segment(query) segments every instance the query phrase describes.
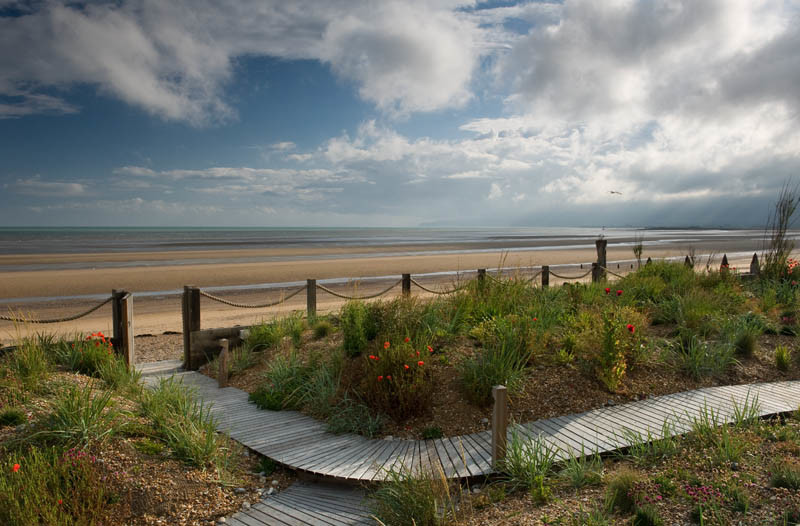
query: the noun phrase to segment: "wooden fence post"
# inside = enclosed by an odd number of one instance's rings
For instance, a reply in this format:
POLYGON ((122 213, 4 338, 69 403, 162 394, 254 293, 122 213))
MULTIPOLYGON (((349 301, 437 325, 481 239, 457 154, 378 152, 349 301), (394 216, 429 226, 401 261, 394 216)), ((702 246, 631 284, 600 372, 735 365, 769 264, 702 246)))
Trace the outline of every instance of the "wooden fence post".
POLYGON ((482 285, 485 283, 486 273, 486 269, 478 269, 477 272, 477 276, 479 284, 482 285))
POLYGON ((757 253, 754 253, 750 266, 750 273, 755 276, 758 276, 760 273, 760 266, 758 258, 757 253))
POLYGON ((411 288, 411 274, 402 274, 402 293, 403 297, 409 297, 411 288))
POLYGON ((607 266, 607 247, 608 239, 599 239, 595 241, 597 254, 597 266, 601 267, 597 269, 597 280, 594 281, 599 281, 605 278, 605 269, 607 266))
POLYGON ((133 295, 127 292, 122 299, 120 309, 121 313, 122 333, 121 332, 123 358, 128 369, 132 370, 135 365, 134 328, 133 325, 133 295))
POLYGON ((191 353, 191 333, 194 331, 199 331, 201 326, 200 319, 200 289, 192 285, 184 286, 182 309, 183 332, 184 354, 184 368, 187 370, 194 370, 191 353))
POLYGON ((548 288, 549 286, 549 280, 550 276, 549 265, 543 265, 542 267, 541 280, 541 284, 542 288, 548 288))
POLYGON ((122 299, 128 293, 124 290, 112 289, 112 340, 112 344, 116 351, 122 348, 123 329, 121 305, 122 299))
POLYGON ((221 351, 218 360, 218 387, 223 388, 228 386, 229 372, 229 339, 220 339, 219 343, 221 346, 221 351))
MULTIPOLYGON (((652 263, 652 258, 650 257, 648 257, 645 264, 648 265, 652 263)), ((632 267, 633 269, 633 264, 632 267)))
POLYGON ((693 263, 688 254, 685 257, 684 264, 686 267, 693 268, 693 263))
POLYGON ((316 309, 317 305, 316 298, 316 294, 317 288, 316 283, 316 279, 307 279, 307 316, 309 320, 313 319, 316 315, 316 309))
POLYGON ((499 385, 492 388, 492 395, 494 400, 494 404, 492 422, 492 466, 497 470, 505 457, 507 442, 508 411, 507 400, 507 390, 505 386, 499 385))
POLYGON ((600 281, 601 271, 599 264, 596 262, 592 262, 591 265, 591 278, 593 283, 596 282, 600 281))
POLYGON ((720 271, 725 271, 729 270, 729 265, 727 257, 726 253, 725 255, 724 253, 720 267, 720 271))

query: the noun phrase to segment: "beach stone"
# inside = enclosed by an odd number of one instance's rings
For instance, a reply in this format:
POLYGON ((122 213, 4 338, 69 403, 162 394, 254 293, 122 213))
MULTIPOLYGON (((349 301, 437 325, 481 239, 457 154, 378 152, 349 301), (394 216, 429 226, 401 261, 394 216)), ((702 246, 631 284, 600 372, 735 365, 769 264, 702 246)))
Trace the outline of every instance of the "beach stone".
POLYGON ((279 484, 279 481, 277 480, 272 480, 271 486, 275 486, 279 484))
POLYGON ((477 487, 476 487, 472 489, 472 493, 475 494, 479 494, 481 493, 481 489, 477 487))
POLYGON ((217 520, 217 524, 225 524, 227 522, 225 517, 222 517, 217 520))
POLYGON ((616 403, 613 399, 609 399, 606 404, 607 406, 612 407, 616 405, 616 403))
POLYGON ((276 492, 275 491, 274 487, 270 487, 267 492, 267 495, 272 495, 276 492))
POLYGON ((243 487, 238 487, 234 489, 234 493, 237 495, 241 495, 246 493, 248 491, 243 487))
POLYGON ((250 510, 251 506, 252 505, 248 502, 246 501, 242 503, 242 510, 246 511, 250 510))
POLYGON ((483 418, 482 418, 480 422, 484 425, 488 425, 489 423, 489 419, 485 417, 483 418))
POLYGON ((390 435, 386 437, 385 436, 384 440, 391 441, 393 440, 393 436, 390 435))
POLYGON ((264 476, 260 476, 259 479, 259 483, 264 484, 266 483, 266 477, 264 476))

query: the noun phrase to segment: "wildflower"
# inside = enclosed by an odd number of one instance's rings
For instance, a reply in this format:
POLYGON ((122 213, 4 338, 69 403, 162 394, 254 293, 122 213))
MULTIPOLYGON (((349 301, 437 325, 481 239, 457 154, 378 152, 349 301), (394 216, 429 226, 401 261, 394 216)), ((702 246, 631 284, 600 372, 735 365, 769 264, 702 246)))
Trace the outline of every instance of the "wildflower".
POLYGON ((16 463, 15 463, 12 468, 12 472, 16 473, 17 472, 18 472, 20 468, 20 464, 16 463))
POLYGON ((406 364, 404 364, 404 369, 407 370, 409 369, 409 366, 406 364))
POLYGON ((430 352, 428 353, 432 353, 434 352, 433 348, 429 345, 428 344, 427 349, 430 352))
POLYGON ((409 343, 410 342, 410 338, 409 337, 405 337, 404 341, 405 343, 409 343))
POLYGON ((379 382, 383 380, 384 377, 381 375, 377 377, 377 379, 379 382))
POLYGON ((424 361, 418 361, 417 364, 418 366, 422 366, 424 365, 424 361))
POLYGON ((635 328, 634 325, 628 323, 626 327, 629 332, 633 333, 635 332, 635 328))
POLYGON ((617 296, 621 296, 623 294, 623 290, 619 289, 621 290, 617 290, 616 293, 617 296))
POLYGON ((389 349, 390 345, 390 342, 388 341, 387 340, 384 344, 384 349, 389 349))
POLYGON ((392 376, 391 375, 387 375, 386 378, 389 382, 390 381, 392 380, 392 376))
POLYGON ((418 357, 420 356, 420 352, 418 351, 416 351, 416 356, 418 357))
POLYGON ((377 360, 378 358, 377 356, 373 355, 369 355, 368 358, 372 360, 377 360))
POLYGON ((62 499, 58 499, 58 504, 61 505, 63 504, 63 500, 62 499))
POLYGON ((605 293, 608 294, 610 293, 611 289, 607 287, 606 289, 605 287, 605 293))
POLYGON ((538 321, 538 318, 537 317, 533 317, 533 321, 536 322, 538 321))

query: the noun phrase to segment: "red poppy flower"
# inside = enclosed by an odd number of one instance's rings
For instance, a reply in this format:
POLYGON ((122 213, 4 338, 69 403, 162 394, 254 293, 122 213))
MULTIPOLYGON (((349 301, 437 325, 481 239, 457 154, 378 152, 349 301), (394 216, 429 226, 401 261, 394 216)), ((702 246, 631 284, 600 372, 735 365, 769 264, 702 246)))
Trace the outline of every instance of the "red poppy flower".
POLYGON ((428 353, 432 353, 434 352, 433 348, 429 345, 428 344, 427 349, 430 352, 428 353))
POLYGON ((617 296, 621 296, 623 294, 623 290, 617 290, 616 293, 617 296))
POLYGON ((386 378, 389 382, 390 381, 392 380, 392 376, 391 375, 387 375, 386 378))
POLYGON ((377 377, 378 382, 379 381, 382 381, 384 377, 381 375, 377 377))
POLYGON ((58 499, 58 504, 61 505, 62 505, 63 502, 62 499, 58 499))
POLYGON ((416 356, 418 357, 420 356, 420 352, 418 351, 416 351, 416 356))
POLYGON ((16 473, 17 472, 18 472, 20 468, 20 464, 16 463, 15 463, 12 468, 12 472, 16 473))
POLYGON ((626 326, 629 331, 629 332, 634 333, 635 331, 635 327, 631 324, 627 324, 627 326, 626 326))
POLYGON ((384 349, 388 349, 390 346, 390 342, 386 341, 384 344, 384 349))
POLYGON ((422 366, 424 365, 424 361, 418 361, 417 364, 418 366, 422 366))
POLYGON ((405 343, 409 343, 410 342, 410 338, 409 337, 405 337, 404 341, 405 343))
POLYGON ((539 318, 535 317, 533 319, 534 322, 538 321, 538 319, 539 318))
POLYGON ((409 368, 410 367, 406 364, 404 364, 404 369, 408 370, 409 368))
POLYGON ((605 287, 605 293, 608 294, 609 294, 611 289, 607 287, 606 289, 605 287))

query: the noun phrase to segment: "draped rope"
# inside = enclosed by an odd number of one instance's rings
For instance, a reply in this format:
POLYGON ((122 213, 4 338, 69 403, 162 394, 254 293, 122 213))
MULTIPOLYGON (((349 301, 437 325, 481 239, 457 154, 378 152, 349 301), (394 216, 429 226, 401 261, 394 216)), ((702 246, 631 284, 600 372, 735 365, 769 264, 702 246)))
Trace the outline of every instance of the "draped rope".
POLYGON ((200 295, 217 302, 234 307, 241 308, 254 309, 270 307, 278 305, 290 299, 306 289, 307 285, 305 285, 289 294, 276 301, 260 304, 251 304, 239 303, 224 299, 207 293, 201 290, 200 295))
POLYGON ((40 320, 20 318, 4 316, 0 316, 0 320, 6 321, 23 323, 44 324, 58 323, 76 320, 92 313, 108 303, 112 301, 113 297, 110 297, 99 304, 91 308, 86 311, 73 316, 59 318, 40 320))
POLYGON ((570 280, 571 279, 580 279, 585 277, 591 273, 592 271, 590 268, 587 272, 581 275, 575 276, 566 276, 560 275, 552 271, 549 271, 551 275, 557 278, 570 280))
POLYGON ((415 279, 411 278, 411 282, 424 291, 431 293, 440 295, 444 295, 451 294, 457 292, 466 288, 467 284, 460 286, 448 291, 439 291, 428 288, 419 283, 415 279))
POLYGON ((349 296, 342 294, 336 292, 320 284, 316 284, 317 288, 334 296, 342 299, 351 300, 359 300, 370 299, 378 297, 388 292, 402 282, 402 278, 387 288, 377 293, 369 295, 359 296, 349 296))

